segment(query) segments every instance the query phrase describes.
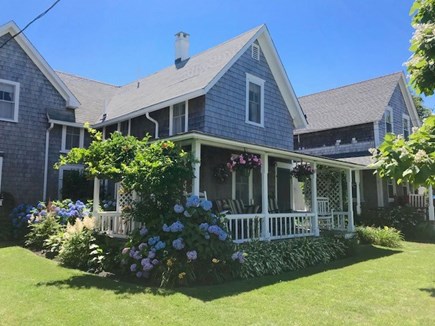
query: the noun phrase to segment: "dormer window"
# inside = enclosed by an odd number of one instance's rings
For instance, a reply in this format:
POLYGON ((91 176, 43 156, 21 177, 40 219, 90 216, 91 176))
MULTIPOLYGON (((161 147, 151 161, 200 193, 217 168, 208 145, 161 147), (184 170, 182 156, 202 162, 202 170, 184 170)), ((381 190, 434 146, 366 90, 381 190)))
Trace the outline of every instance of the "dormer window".
POLYGON ((393 117, 392 110, 391 108, 387 108, 385 112, 385 123, 386 133, 392 133, 393 131, 393 117))
POLYGON ((0 120, 15 122, 18 122, 19 92, 20 84, 15 82, 0 79, 0 120))
POLYGON ((66 152, 70 151, 73 148, 82 148, 84 144, 84 129, 78 127, 68 126, 63 126, 62 133, 62 142, 61 151, 66 152))
POLYGON ((187 101, 185 102, 181 102, 173 105, 170 109, 170 135, 174 135, 180 133, 186 132, 188 128, 188 110, 187 101))
POLYGON ((264 85, 265 81, 255 76, 246 73, 246 113, 245 122, 263 127, 264 125, 264 85))

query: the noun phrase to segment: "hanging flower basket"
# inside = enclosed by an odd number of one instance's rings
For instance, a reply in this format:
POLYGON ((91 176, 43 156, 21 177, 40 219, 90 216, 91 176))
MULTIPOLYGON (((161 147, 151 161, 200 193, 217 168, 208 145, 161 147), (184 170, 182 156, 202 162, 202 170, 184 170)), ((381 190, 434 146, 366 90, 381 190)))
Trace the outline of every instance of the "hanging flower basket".
POLYGON ((296 165, 291 172, 291 175, 296 178, 299 182, 303 182, 307 180, 314 172, 314 170, 311 166, 306 163, 302 163, 302 162, 296 165))
POLYGON ((236 171, 241 174, 245 176, 249 176, 252 170, 261 167, 262 163, 260 158, 254 154, 244 152, 236 155, 232 155, 230 159, 226 165, 230 172, 236 171))

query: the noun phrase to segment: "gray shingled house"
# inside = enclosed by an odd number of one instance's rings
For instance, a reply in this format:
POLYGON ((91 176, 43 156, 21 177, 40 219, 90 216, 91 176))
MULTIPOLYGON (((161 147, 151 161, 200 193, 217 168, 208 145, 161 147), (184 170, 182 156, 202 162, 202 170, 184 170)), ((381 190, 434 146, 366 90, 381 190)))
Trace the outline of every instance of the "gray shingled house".
MULTIPOLYGON (((83 128, 85 122, 102 131, 105 137, 116 131, 138 137, 150 134, 153 139, 171 139, 191 151, 200 163, 195 164, 195 174, 190 191, 194 194, 206 194, 208 198, 227 205, 233 211, 228 223, 235 239, 242 241, 253 237, 254 223, 260 223, 261 237, 276 238, 315 235, 319 234, 319 218, 328 227, 353 230, 353 209, 350 201, 335 202, 327 195, 334 193, 326 186, 317 184, 317 167, 326 166, 343 176, 345 187, 335 188, 341 199, 351 196, 351 176, 361 165, 293 151, 293 130, 307 128, 306 120, 266 26, 262 25, 194 56, 189 55, 189 35, 181 32, 176 35, 175 50, 175 62, 167 68, 123 86, 111 85, 69 74, 54 71, 22 33, 0 48, 0 191, 14 197, 17 202, 34 202, 38 200, 61 197, 64 175, 71 170, 80 170, 82 166, 66 166, 57 171, 52 168, 59 156, 74 147, 86 146, 89 140, 83 128), (226 164, 231 157, 245 152, 254 154, 263 161, 261 167, 246 174, 232 172, 226 181, 216 175, 216 169, 226 164), (289 173, 301 161, 314 168, 314 174, 307 180, 304 195, 307 203, 306 207, 296 207, 296 196, 302 196, 300 184, 289 173)), ((127 232, 119 206, 115 212, 94 211, 101 223, 101 228, 114 234, 127 232)), ((14 22, 0 27, 0 43, 20 31, 14 22)), ((102 182, 96 180, 94 184, 94 197, 99 203, 102 182)), ((117 195, 118 205, 128 200, 117 195)))
MULTIPOLYGON (((320 155, 345 161, 361 164, 366 166, 370 164, 369 148, 376 148, 382 141, 387 131, 407 137, 412 131, 412 127, 420 126, 419 118, 410 93, 407 87, 403 73, 400 72, 305 96, 299 98, 300 103, 307 116, 308 128, 297 128, 294 132, 294 139, 295 149, 308 154, 320 155)), ((362 197, 361 201, 367 208, 381 207, 385 206, 401 197, 407 196, 411 193, 410 185, 397 186, 393 180, 383 180, 373 174, 373 170, 367 168, 361 172, 360 184, 362 197)))

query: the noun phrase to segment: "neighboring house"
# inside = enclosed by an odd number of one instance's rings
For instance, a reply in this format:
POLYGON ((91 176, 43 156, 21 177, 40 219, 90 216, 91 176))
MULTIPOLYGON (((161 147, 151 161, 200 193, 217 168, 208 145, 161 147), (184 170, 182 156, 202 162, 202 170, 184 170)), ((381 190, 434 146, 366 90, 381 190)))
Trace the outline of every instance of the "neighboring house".
MULTIPOLYGON (((299 98, 300 103, 307 117, 308 123, 308 128, 299 128, 294 131, 294 140, 295 148, 304 153, 324 156, 361 164, 366 166, 370 164, 370 156, 369 149, 378 147, 382 142, 384 137, 387 132, 404 135, 407 139, 413 128, 421 125, 410 93, 407 87, 403 72, 396 73, 353 84, 305 96, 299 98)), ((359 174, 363 206, 370 208, 386 206, 401 197, 406 197, 411 191, 410 186, 406 184, 399 186, 392 180, 383 180, 373 174, 373 170, 367 168, 359 174)))
MULTIPOLYGON (((196 195, 205 190, 209 199, 222 200, 234 206, 229 224, 234 239, 242 241, 253 237, 254 223, 259 223, 261 236, 269 239, 311 235, 318 235, 319 206, 326 214, 330 225, 353 231, 353 216, 352 205, 342 205, 333 213, 329 211, 329 198, 321 197, 322 206, 315 204, 302 211, 295 211, 296 181, 289 175, 296 162, 305 161, 317 170, 317 166, 324 165, 342 171, 347 178, 347 194, 351 194, 351 172, 362 167, 357 164, 302 154, 293 151, 293 130, 307 127, 306 120, 266 26, 262 25, 197 55, 189 56, 189 35, 180 31, 176 36, 176 51, 175 64, 144 78, 123 86, 115 86, 52 70, 21 33, 0 50, 0 66, 8 68, 0 71, 4 91, 15 98, 9 101, 20 109, 14 119, 0 118, 0 138, 8 140, 0 143, 0 150, 4 153, 1 191, 10 192, 18 202, 60 197, 65 172, 81 166, 68 166, 56 171, 51 168, 60 155, 73 147, 86 146, 89 140, 82 127, 85 122, 102 131, 106 138, 116 129, 126 135, 142 137, 149 133, 152 139, 171 139, 193 153, 197 160, 191 192, 196 195), (227 162, 231 156, 247 151, 262 158, 262 167, 246 176, 234 171, 227 182, 218 182, 213 170, 227 162), (281 207, 270 210, 271 198, 281 207)), ((118 223, 121 214, 95 212, 101 220, 110 219, 109 226, 113 229, 118 223)), ((3 41, 19 30, 13 22, 0 28, 3 41)), ((315 172, 311 180, 310 202, 318 203, 316 176, 315 172)), ((99 202, 99 182, 95 182, 95 203, 99 202)), ((328 193, 328 189, 323 189, 321 193, 328 193)))

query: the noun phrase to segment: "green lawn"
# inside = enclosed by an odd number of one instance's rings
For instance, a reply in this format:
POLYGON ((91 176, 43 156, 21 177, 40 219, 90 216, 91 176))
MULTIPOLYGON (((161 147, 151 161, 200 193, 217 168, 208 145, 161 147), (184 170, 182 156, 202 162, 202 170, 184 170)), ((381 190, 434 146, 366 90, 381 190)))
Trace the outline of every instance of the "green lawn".
POLYGON ((209 325, 253 325, 338 325, 342 324, 373 325, 435 325, 435 244, 407 243, 400 251, 364 246, 356 257, 295 273, 288 273, 273 277, 266 277, 245 281, 228 283, 224 285, 167 291, 120 282, 60 267, 55 262, 40 257, 29 251, 19 247, 0 246, 0 325, 209 325))

